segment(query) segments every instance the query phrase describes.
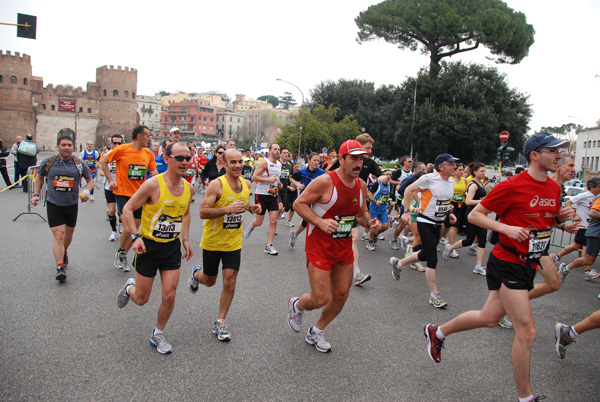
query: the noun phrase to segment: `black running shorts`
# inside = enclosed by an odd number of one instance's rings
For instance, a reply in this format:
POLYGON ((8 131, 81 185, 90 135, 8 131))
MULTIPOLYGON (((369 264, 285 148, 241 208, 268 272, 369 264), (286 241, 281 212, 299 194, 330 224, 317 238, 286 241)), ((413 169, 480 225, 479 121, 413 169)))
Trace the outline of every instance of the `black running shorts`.
POLYGON ((222 261, 222 269, 232 269, 239 272, 241 261, 241 249, 226 252, 220 251, 203 250, 203 271, 206 276, 213 277, 217 275, 220 262, 222 261))
POLYGON ((71 227, 75 227, 76 225, 78 213, 78 203, 70 206, 59 206, 47 201, 46 203, 48 223, 50 228, 58 226, 65 225, 71 227))
POLYGON ((489 290, 499 290, 502 284, 511 289, 518 290, 525 290, 530 291, 534 286, 533 281, 536 273, 535 269, 525 267, 519 264, 505 261, 499 259, 490 253, 487 266, 486 278, 489 290))
POLYGON ((182 256, 181 245, 179 238, 166 243, 160 243, 146 238, 142 238, 147 251, 142 254, 135 254, 133 261, 133 265, 138 273, 145 277, 154 278, 158 270, 173 270, 180 269, 182 256))

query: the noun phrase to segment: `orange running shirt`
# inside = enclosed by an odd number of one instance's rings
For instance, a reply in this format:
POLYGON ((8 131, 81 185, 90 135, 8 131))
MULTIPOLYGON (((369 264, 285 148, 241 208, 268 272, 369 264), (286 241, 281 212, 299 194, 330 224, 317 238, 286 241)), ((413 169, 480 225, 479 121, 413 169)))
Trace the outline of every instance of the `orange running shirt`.
POLYGON ((117 161, 116 174, 116 178, 117 186, 113 192, 116 195, 131 197, 140 187, 146 178, 146 173, 147 169, 151 170, 155 170, 157 166, 151 151, 146 147, 136 151, 130 144, 124 144, 118 146, 107 154, 107 158, 109 162, 117 161))

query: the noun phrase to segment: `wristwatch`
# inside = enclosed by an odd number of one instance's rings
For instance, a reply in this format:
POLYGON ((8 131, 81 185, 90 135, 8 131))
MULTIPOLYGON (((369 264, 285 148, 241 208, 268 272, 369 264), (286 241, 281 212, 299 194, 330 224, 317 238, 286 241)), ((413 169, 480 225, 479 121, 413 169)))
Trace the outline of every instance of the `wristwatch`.
POLYGON ((131 234, 131 240, 133 243, 136 239, 141 237, 141 235, 139 234, 131 234))

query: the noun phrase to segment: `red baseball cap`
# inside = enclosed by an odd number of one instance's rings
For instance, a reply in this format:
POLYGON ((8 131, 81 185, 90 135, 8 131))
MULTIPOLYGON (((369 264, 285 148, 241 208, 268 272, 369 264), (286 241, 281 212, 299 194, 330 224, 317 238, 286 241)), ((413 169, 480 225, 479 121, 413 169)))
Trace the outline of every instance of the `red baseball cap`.
POLYGON ((339 153, 341 156, 346 155, 359 155, 368 154, 368 152, 363 149, 361 144, 358 141, 354 140, 348 140, 342 144, 339 150, 339 153))

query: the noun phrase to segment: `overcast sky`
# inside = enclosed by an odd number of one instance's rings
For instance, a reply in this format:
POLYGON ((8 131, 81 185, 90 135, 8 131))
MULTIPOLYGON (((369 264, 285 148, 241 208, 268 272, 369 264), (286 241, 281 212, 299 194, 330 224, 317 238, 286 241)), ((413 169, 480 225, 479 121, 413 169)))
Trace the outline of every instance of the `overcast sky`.
MULTIPOLYGON (((22 0, 5 3, 0 10, 0 22, 16 23, 16 13, 37 15, 37 40, 16 38, 16 27, 0 26, 1 49, 29 54, 32 58, 33 74, 44 78, 44 84, 69 84, 85 88, 88 81, 95 81, 95 69, 101 65, 129 66, 138 70, 138 95, 151 95, 161 90, 193 92, 218 91, 226 93, 233 99, 238 92, 253 98, 269 94, 280 96, 288 90, 300 104, 301 94, 294 87, 275 80, 279 78, 292 82, 302 90, 307 100, 310 90, 323 80, 362 79, 380 85, 398 85, 429 63, 428 55, 402 50, 381 40, 359 45, 356 41, 357 27, 353 21, 359 12, 378 2, 368 0, 306 1, 262 0, 252 2, 239 0, 203 1, 127 1, 105 0, 101 3, 67 0, 57 1, 22 0)), ((509 6, 524 13, 536 30, 535 42, 524 61, 517 65, 499 65, 512 87, 530 96, 534 111, 530 126, 532 132, 544 126, 555 126, 570 122, 593 126, 600 118, 600 72, 599 31, 596 25, 600 19, 600 2, 596 0, 507 0, 509 6)), ((495 65, 484 57, 489 54, 485 48, 450 59, 495 65)))

